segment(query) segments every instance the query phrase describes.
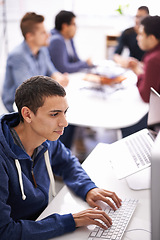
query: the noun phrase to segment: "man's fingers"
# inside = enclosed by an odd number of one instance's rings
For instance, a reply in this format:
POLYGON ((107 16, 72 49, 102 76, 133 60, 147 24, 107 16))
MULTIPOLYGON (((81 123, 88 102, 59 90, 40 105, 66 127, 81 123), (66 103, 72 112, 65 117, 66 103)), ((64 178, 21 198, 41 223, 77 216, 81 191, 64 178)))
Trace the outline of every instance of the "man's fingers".
POLYGON ((122 200, 116 195, 116 193, 104 190, 101 190, 103 191, 98 194, 100 195, 97 195, 97 200, 101 200, 105 202, 114 210, 116 210, 115 204, 118 208, 122 205, 121 204, 122 200), (115 202, 113 203, 108 199, 110 198, 115 202))
POLYGON ((115 198, 114 204, 112 201, 110 201, 109 199, 103 196, 101 196, 101 201, 102 201, 106 203, 114 210, 116 210, 117 209, 116 206, 119 208, 121 206, 119 202, 115 198), (116 206, 115 205, 116 205, 116 206))
POLYGON ((74 221, 75 219, 76 227, 78 227, 93 224, 101 227, 105 229, 107 228, 105 227, 110 227, 112 224, 112 220, 104 211, 100 210, 98 210, 95 208, 96 209, 91 209, 85 210, 79 213, 73 215, 74 221))
POLYGON ((89 203, 90 206, 94 208, 96 208, 100 210, 102 210, 102 209, 98 204, 98 203, 92 200, 90 200, 89 203))
POLYGON ((101 227, 103 226, 103 228, 106 228, 106 226, 109 227, 112 225, 112 220, 104 211, 98 210, 97 211, 95 215, 95 213, 90 215, 89 217, 92 221, 93 219, 92 224, 93 224, 97 225, 101 227))

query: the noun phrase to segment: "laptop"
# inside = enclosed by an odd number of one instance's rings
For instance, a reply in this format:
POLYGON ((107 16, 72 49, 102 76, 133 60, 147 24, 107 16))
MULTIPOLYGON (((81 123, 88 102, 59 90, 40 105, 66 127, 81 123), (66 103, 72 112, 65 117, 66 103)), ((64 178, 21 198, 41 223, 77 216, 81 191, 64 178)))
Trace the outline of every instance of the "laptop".
POLYGON ((155 139, 159 130, 160 118, 160 96, 152 87, 151 89, 150 96, 149 109, 147 125, 147 128, 143 129, 110 145, 110 149, 109 160, 118 179, 126 178, 130 188, 137 190, 140 189, 145 189, 150 187, 150 179, 151 154, 151 150, 154 144, 155 139), (140 185, 139 178, 141 178, 142 182, 142 186, 140 185), (146 182, 146 176, 149 179, 146 182))

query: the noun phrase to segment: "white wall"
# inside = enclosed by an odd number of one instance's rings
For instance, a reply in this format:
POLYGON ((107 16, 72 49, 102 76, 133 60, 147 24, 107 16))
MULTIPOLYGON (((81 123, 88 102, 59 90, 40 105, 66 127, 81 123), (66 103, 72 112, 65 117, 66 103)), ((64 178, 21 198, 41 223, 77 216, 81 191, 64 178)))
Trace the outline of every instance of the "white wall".
MULTIPOLYGON (((145 5, 149 6, 152 15, 159 14, 160 5, 160 1, 154 0, 141 0, 139 3, 139 0, 112 0, 112 4, 109 4, 109 1, 105 0, 5 0, 6 4, 7 30, 8 47, 8 51, 10 51, 18 44, 22 41, 21 33, 19 27, 19 23, 21 18, 25 12, 30 11, 34 11, 45 16, 46 22, 45 20, 46 27, 48 31, 52 28, 55 16, 61 9, 64 9, 74 11, 77 16, 78 29, 76 38, 75 39, 78 50, 80 54, 84 57, 92 56, 100 58, 105 56, 104 52, 104 48, 105 40, 104 35, 109 31, 120 31, 133 24, 133 16, 135 15, 137 8, 141 5, 145 5), (124 9, 125 16, 121 17, 115 10, 120 5, 124 6, 129 2, 129 7, 124 9)), ((4 5, 0 4, 0 62, 2 62, 1 58, 3 54, 4 50, 3 27, 2 21, 3 17, 3 6, 4 5)))
MULTIPOLYGON (((109 1, 105 0, 5 0, 6 2, 7 31, 6 35, 7 39, 7 48, 9 52, 18 44, 23 40, 22 36, 20 31, 19 24, 21 18, 25 12, 30 11, 34 11, 45 16, 45 24, 48 31, 52 28, 55 16, 61 9, 64 9, 74 11, 77 16, 77 23, 78 27, 77 32, 75 39, 75 43, 79 54, 81 58, 85 59, 89 57, 96 61, 105 58, 106 54, 106 44, 105 37, 107 33, 121 31, 127 27, 133 25, 133 16, 135 15, 137 8, 141 5, 145 5, 149 6, 152 15, 159 14, 160 5, 160 1, 154 0, 141 0, 139 3, 139 0, 112 0, 112 4, 109 4, 109 1), (128 2, 130 7, 125 9, 125 16, 119 16, 114 9, 118 8, 119 4, 126 5, 128 2)), ((0 3, 0 68, 4 67, 6 60, 6 55, 5 40, 3 36, 3 7, 0 3)))

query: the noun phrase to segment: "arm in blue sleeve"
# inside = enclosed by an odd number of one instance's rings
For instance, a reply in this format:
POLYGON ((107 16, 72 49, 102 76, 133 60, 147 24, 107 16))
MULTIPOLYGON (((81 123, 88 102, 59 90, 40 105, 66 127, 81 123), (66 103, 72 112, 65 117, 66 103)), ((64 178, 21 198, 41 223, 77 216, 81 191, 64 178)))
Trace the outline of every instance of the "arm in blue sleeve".
POLYGON ((76 62, 69 62, 67 52, 64 41, 60 39, 55 39, 51 40, 49 47, 48 47, 51 58, 52 61, 58 70, 62 73, 66 72, 71 73, 76 72, 84 68, 88 68, 89 67, 87 63, 84 61, 79 60, 76 62))
POLYGON ((64 146, 60 141, 57 141, 56 151, 55 149, 53 154, 53 152, 51 152, 51 159, 53 159, 53 170, 55 174, 61 176, 68 187, 69 187, 79 196, 85 200, 86 199, 86 195, 88 192, 90 190, 97 187, 93 181, 90 178, 82 167, 77 158, 71 154, 71 151, 64 146))
MULTIPOLYGON (((59 236, 65 233, 70 232, 75 230, 75 222, 73 218, 72 214, 61 215, 57 214, 53 214, 43 219, 38 221, 23 219, 18 219, 14 220, 11 216, 12 216, 12 208, 8 201, 9 196, 11 195, 9 191, 9 178, 6 169, 6 165, 5 167, 3 163, 0 166, 1 171, 0 178, 0 239, 3 240, 11 239, 14 240, 29 240, 27 239, 34 240, 46 240, 54 237, 59 236)), ((14 197, 15 199, 16 197, 16 193, 14 197)))

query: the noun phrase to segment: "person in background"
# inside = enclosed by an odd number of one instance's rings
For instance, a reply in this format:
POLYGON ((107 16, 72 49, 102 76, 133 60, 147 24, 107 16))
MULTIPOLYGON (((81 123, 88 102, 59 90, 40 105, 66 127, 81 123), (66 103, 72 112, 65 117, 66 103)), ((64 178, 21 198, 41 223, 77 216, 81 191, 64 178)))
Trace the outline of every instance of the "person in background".
MULTIPOLYGON (((66 72, 68 73, 72 73, 77 72, 81 70, 87 69, 93 66, 91 59, 87 59, 86 61, 82 61, 78 56, 74 43, 73 39, 76 33, 76 17, 74 13, 69 11, 62 10, 56 15, 55 20, 55 28, 51 30, 51 36, 48 48, 51 59, 51 60, 57 69, 62 73, 66 72)), ((75 126, 70 124, 65 130, 63 136, 60 137, 60 140, 64 143, 66 147, 71 148, 73 144, 73 140, 75 135, 76 127, 75 126)), ((83 141, 83 139, 80 140, 81 151, 85 152, 85 147, 83 141)))
POLYGON ((50 76, 56 80, 65 87, 68 83, 68 78, 67 74, 61 74, 54 66, 50 59, 47 47, 48 45, 49 35, 46 31, 44 24, 44 17, 33 12, 28 12, 22 17, 20 25, 21 29, 24 39, 24 41, 11 52, 8 57, 7 62, 5 78, 3 88, 2 95, 2 99, 6 109, 10 112, 14 111, 13 107, 15 92, 17 87, 26 79, 36 75, 43 75, 50 76))
POLYGON ((76 17, 74 13, 69 11, 62 10, 56 15, 55 20, 55 28, 51 30, 51 37, 48 49, 51 57, 51 59, 56 68, 62 73, 66 72, 68 73, 72 73, 77 72, 83 69, 89 68, 93 66, 91 59, 87 59, 86 61, 82 61, 78 56, 75 47, 73 39, 76 33, 76 17))
POLYGON ((1 214, 0 221, 0 240, 12 239, 16 240, 35 239, 46 240, 73 231, 79 227, 94 224, 106 229, 111 226, 112 222, 111 218, 103 211, 99 207, 97 200, 105 202, 115 210, 121 206, 121 199, 113 192, 98 188, 81 166, 78 159, 58 140, 59 136, 63 134, 64 129, 67 125, 66 114, 68 107, 65 90, 58 82, 49 77, 43 76, 36 76, 27 80, 20 85, 16 91, 15 102, 19 111, 1 116, 0 121, 0 167, 1 171, 0 176, 0 210, 1 214), (37 218, 48 205, 49 193, 49 186, 51 181, 52 196, 55 196, 55 185, 53 173, 57 176, 61 176, 69 188, 76 194, 87 202, 92 207, 79 213, 60 215, 57 213, 52 214, 42 220, 36 221, 37 218))
MULTIPOLYGON (((132 60, 130 64, 130 68, 134 71, 138 78, 137 85, 140 95, 144 102, 149 103, 150 93, 150 89, 151 87, 155 89, 159 94, 160 92, 160 16, 148 16, 141 21, 137 38, 138 44, 140 48, 146 52, 143 59, 143 63, 135 59, 132 60)), ((128 135, 143 128, 147 127, 147 114, 139 123, 132 127, 124 129, 122 131, 124 136, 128 135)))
POLYGON ((140 61, 141 61, 144 54, 145 53, 144 50, 140 49, 137 43, 137 35, 140 22, 143 18, 149 15, 149 11, 148 7, 144 6, 142 6, 138 8, 135 18, 135 26, 127 29, 124 31, 122 33, 119 39, 118 44, 115 50, 115 53, 113 57, 114 61, 119 64, 123 67, 126 68, 130 68, 130 62, 132 59, 133 58, 137 59, 140 61), (121 55, 124 49, 124 48, 128 48, 130 56, 128 57, 121 55))

